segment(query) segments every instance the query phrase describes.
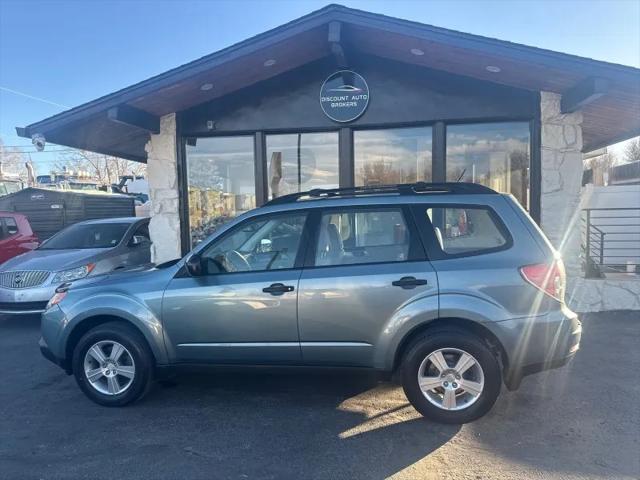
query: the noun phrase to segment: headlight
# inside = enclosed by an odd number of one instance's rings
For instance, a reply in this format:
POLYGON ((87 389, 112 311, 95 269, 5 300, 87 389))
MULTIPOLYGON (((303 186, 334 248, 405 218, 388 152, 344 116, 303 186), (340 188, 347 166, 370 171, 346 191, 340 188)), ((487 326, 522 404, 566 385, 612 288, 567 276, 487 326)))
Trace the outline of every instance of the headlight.
POLYGON ((61 271, 56 274, 52 282, 54 283, 63 282, 68 282, 80 279, 85 277, 95 268, 95 264, 91 263, 86 265, 67 270, 61 271))

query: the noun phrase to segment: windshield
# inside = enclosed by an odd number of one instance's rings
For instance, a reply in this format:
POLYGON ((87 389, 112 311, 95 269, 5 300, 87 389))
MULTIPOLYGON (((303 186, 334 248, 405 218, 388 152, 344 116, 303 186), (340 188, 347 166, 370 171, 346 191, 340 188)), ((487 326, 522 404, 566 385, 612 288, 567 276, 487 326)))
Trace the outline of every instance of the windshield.
POLYGON ((52 183, 52 176, 48 175, 40 175, 36 177, 36 179, 37 183, 41 184, 45 184, 52 183))
POLYGON ((42 250, 67 249, 112 248, 119 244, 130 225, 126 223, 108 223, 106 224, 78 224, 68 227, 52 237, 39 248, 42 250))
POLYGON ((71 189, 80 190, 98 190, 98 186, 97 184, 87 183, 74 183, 70 182, 69 185, 71 189))
POLYGON ((5 181, 0 181, 0 195, 4 195, 12 193, 14 193, 20 190, 20 186, 17 182, 5 181))

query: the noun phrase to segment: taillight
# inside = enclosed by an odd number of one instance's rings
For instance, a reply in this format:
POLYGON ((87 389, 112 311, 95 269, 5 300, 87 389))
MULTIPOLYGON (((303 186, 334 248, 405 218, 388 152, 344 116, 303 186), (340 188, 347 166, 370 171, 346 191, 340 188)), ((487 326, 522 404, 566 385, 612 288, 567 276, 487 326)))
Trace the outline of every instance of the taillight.
POLYGON ((566 275, 564 265, 561 259, 556 259, 550 264, 537 264, 524 266, 519 269, 524 279, 548 295, 564 303, 564 298, 566 283, 566 275))

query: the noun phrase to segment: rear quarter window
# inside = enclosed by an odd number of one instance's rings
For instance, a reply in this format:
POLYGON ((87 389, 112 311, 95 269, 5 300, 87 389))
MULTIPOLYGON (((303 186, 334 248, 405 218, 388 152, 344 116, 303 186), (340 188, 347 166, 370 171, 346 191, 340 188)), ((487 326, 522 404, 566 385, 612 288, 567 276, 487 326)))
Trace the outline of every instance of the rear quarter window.
POLYGON ((497 215, 489 207, 453 205, 452 206, 432 207, 426 208, 425 213, 430 223, 436 247, 447 256, 473 255, 491 252, 509 248, 511 240, 508 232, 497 215))
POLYGON ((13 235, 18 233, 18 227, 16 222, 14 218, 8 217, 4 219, 7 230, 8 235, 13 235))
POLYGON ((15 221, 12 217, 0 217, 0 239, 8 238, 18 233, 18 229, 17 225, 15 221))

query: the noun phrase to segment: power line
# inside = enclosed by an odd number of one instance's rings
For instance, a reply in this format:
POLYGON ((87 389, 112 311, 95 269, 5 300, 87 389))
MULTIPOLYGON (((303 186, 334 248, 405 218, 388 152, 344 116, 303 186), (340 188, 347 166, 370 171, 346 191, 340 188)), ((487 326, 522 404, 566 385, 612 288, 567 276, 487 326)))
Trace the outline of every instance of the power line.
POLYGON ((33 148, 33 146, 31 145, 0 145, 4 148, 33 148))
MULTIPOLYGON (((0 144, 0 148, 36 148, 32 145, 6 145, 0 144)), ((74 147, 68 147, 66 148, 77 150, 81 150, 74 147)), ((63 145, 62 145, 63 147, 65 146, 63 145)))
MULTIPOLYGON (((44 153, 65 152, 71 152, 82 151, 78 149, 56 149, 54 150, 39 151, 37 150, 23 150, 19 151, 7 152, 0 151, 0 154, 9 155, 7 154, 36 153, 44 153)), ((15 147, 3 147, 6 148, 17 148, 15 147)))
POLYGON ((39 97, 31 95, 27 93, 15 90, 4 86, 0 86, 0 90, 1 90, 20 96, 52 105, 60 108, 67 109, 71 108, 71 107, 61 104, 39 97))

